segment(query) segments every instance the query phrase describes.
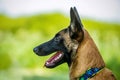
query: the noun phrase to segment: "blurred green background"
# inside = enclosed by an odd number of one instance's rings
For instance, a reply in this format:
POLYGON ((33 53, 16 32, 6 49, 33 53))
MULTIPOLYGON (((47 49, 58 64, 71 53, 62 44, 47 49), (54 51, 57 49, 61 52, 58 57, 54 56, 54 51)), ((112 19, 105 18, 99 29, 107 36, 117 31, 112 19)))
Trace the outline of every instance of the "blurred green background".
MULTIPOLYGON (((55 34, 56 33, 62 29, 68 26, 70 21, 68 17, 62 14, 58 13, 50 13, 48 14, 42 14, 33 16, 12 18, 7 16, 1 15, 0 16, 0 80, 68 80, 69 78, 69 70, 66 63, 59 66, 53 69, 48 69, 44 67, 44 63, 51 55, 50 56, 40 57, 33 53, 33 48, 38 45, 42 43, 51 39, 55 34)), ((120 79, 120 72, 119 74, 120 68, 120 24, 116 23, 103 22, 85 18, 81 18, 85 29, 87 29, 97 45, 105 62, 106 62, 106 66, 111 69, 118 79, 120 79)))

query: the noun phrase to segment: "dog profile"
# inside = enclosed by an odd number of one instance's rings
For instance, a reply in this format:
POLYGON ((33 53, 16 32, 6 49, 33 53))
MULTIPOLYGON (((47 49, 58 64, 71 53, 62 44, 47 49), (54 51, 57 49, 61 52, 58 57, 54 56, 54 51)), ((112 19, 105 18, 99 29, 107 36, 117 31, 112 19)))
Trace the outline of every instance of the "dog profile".
POLYGON ((71 7, 70 12, 70 20, 71 18, 70 24, 68 27, 58 32, 53 39, 49 40, 49 41, 42 44, 34 48, 33 50, 37 55, 41 56, 45 56, 55 52, 57 52, 45 62, 45 67, 49 68, 53 68, 61 64, 66 62, 68 65, 70 71, 69 76, 70 76, 70 80, 105 80, 116 80, 115 77, 111 71, 107 68, 106 67, 102 57, 101 56, 99 51, 93 40, 89 34, 86 29, 85 30, 81 21, 78 13, 76 8, 75 7, 71 7))

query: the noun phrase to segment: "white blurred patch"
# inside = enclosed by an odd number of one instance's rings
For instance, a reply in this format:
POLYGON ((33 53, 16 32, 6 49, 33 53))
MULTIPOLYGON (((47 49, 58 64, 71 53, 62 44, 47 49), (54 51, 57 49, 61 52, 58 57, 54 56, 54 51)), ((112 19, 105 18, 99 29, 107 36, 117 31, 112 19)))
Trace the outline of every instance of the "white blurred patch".
POLYGON ((119 10, 120 6, 120 0, 0 0, 0 13, 9 14, 7 15, 13 16, 28 15, 40 13, 54 12, 55 11, 62 12, 68 15, 69 15, 69 11, 71 6, 76 6, 80 15, 96 19, 112 21, 119 21, 120 23, 120 8, 119 10))

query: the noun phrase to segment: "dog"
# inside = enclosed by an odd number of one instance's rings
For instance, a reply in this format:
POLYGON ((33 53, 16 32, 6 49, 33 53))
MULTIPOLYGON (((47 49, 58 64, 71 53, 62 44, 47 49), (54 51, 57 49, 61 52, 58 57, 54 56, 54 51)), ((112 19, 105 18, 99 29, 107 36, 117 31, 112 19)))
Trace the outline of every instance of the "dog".
POLYGON ((70 12, 70 20, 71 18, 70 24, 68 27, 58 32, 54 37, 54 38, 34 48, 33 51, 39 56, 46 56, 52 53, 56 52, 51 58, 46 61, 44 66, 48 68, 53 68, 61 64, 66 62, 68 65, 70 72, 69 74, 70 80, 105 80, 116 80, 114 75, 113 75, 112 71, 107 68, 106 67, 102 57, 101 57, 100 53, 93 40, 89 34, 86 29, 85 30, 81 21, 78 13, 76 7, 71 7, 70 12))

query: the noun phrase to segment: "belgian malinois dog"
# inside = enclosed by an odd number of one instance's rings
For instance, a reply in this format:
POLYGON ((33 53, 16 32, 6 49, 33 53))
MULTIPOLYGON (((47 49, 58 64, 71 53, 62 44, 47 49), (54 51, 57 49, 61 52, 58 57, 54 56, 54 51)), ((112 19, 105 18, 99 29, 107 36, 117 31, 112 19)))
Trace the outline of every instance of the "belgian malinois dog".
POLYGON ((77 11, 75 7, 71 7, 70 12, 70 16, 71 20, 70 25, 66 28, 60 31, 56 34, 54 38, 49 41, 42 44, 34 48, 33 50, 37 55, 41 56, 45 56, 50 54, 54 52, 57 52, 52 57, 45 62, 45 67, 49 68, 53 68, 65 62, 67 62, 68 65, 70 70, 70 80, 105 80, 116 80, 112 72, 108 69, 106 67, 102 57, 101 56, 99 51, 94 42, 89 34, 84 28, 81 21, 77 11))

